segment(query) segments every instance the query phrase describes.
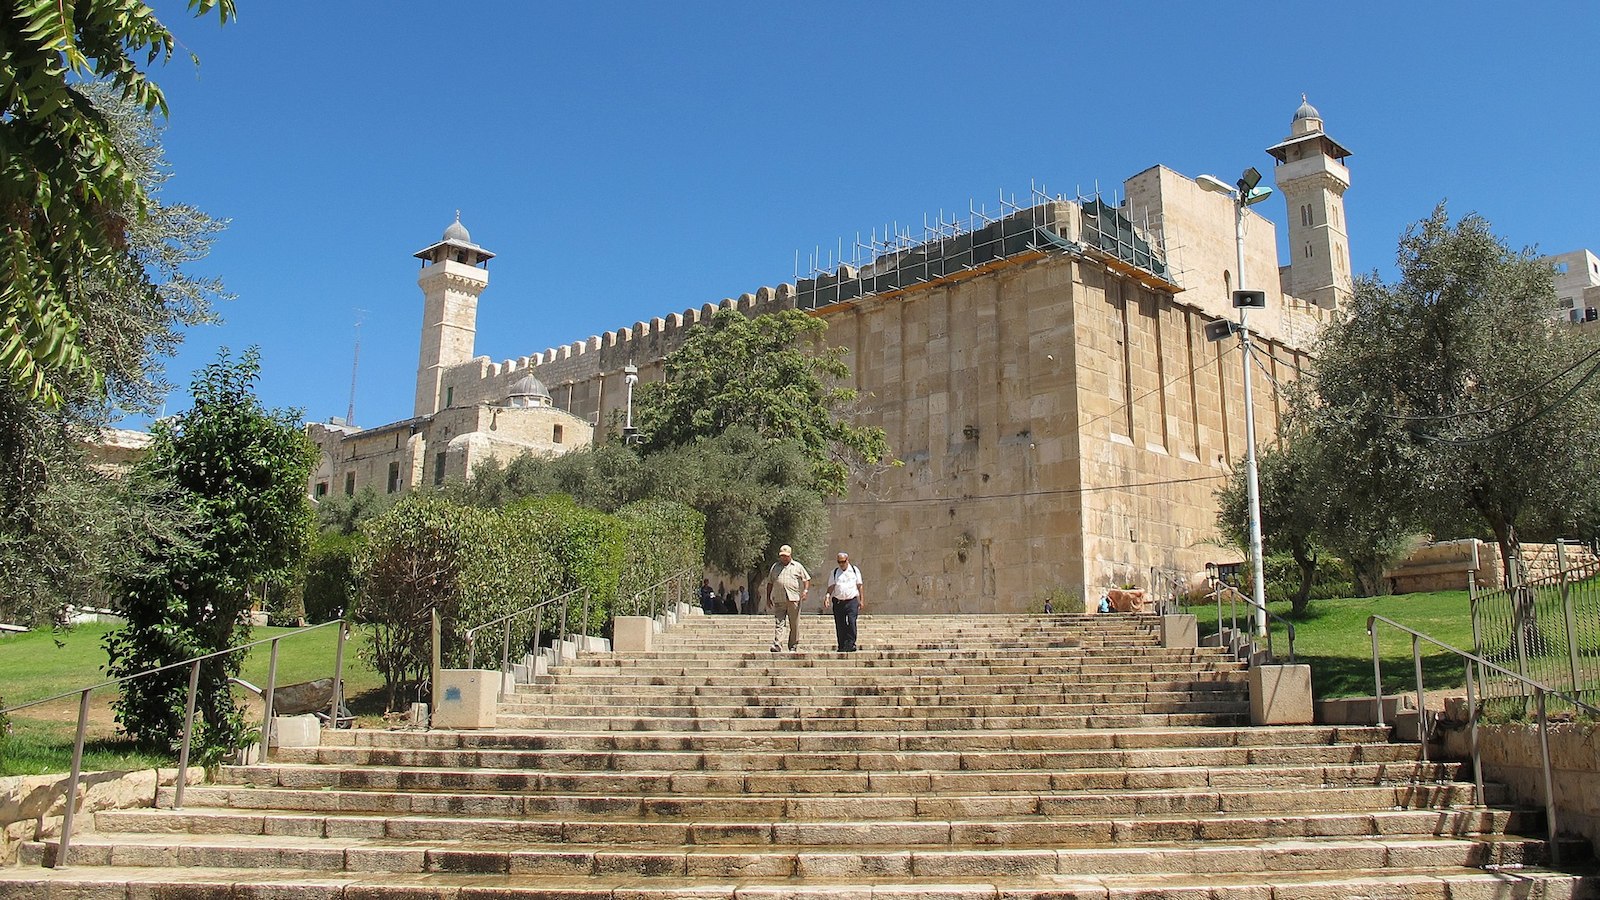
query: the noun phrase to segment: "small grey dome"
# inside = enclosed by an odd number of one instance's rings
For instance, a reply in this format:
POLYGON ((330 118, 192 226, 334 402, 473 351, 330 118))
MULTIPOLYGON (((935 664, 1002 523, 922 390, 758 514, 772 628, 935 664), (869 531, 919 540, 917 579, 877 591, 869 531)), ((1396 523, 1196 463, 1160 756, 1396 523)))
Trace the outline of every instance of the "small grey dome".
POLYGON ((531 373, 524 376, 511 385, 507 392, 504 405, 515 408, 548 407, 554 405, 547 387, 531 373))
POLYGON ((1292 121, 1298 122, 1304 119, 1312 118, 1321 119, 1320 114, 1316 108, 1309 104, 1305 94, 1302 94, 1302 102, 1295 112, 1292 121))
POLYGON ((471 244, 470 235, 468 231, 460 222, 460 214, 458 209, 455 221, 444 230, 442 240, 447 241, 454 241, 471 244))

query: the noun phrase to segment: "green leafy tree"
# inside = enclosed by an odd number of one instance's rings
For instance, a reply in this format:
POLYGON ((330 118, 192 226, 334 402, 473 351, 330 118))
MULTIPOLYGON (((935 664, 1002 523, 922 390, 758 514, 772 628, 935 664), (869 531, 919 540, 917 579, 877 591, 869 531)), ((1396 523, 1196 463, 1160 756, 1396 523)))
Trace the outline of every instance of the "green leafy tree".
MULTIPOLYGON (((108 368, 85 339, 84 328, 95 316, 95 291, 144 296, 152 307, 161 303, 148 273, 127 264, 136 223, 147 214, 148 187, 104 113, 86 93, 86 85, 103 82, 144 113, 166 112, 164 96, 138 64, 170 59, 176 40, 145 4, 128 0, 4 0, 0 10, 0 192, 0 372, 27 399, 60 408, 74 391, 99 389, 108 368)), ((223 23, 235 17, 233 0, 188 0, 194 14, 216 13, 223 23)))
POLYGON ((470 481, 448 485, 445 492, 463 502, 482 507, 502 507, 522 498, 565 494, 581 505, 608 513, 647 496, 651 490, 648 473, 638 453, 620 442, 609 442, 576 449, 555 457, 526 453, 503 465, 492 458, 475 467, 470 481))
POLYGON ((887 442, 882 429, 853 426, 848 421, 857 393, 841 385, 851 374, 843 359, 848 348, 823 345, 824 321, 795 309, 751 318, 732 308, 719 309, 707 324, 694 328, 681 346, 665 358, 665 381, 644 384, 637 393, 635 408, 647 454, 717 436, 736 424, 752 428, 764 441, 796 444, 809 462, 811 486, 827 496, 845 492, 852 467, 872 466, 889 457, 887 442))
POLYGON ((219 281, 189 274, 188 266, 205 255, 223 223, 190 206, 164 201, 161 188, 168 175, 157 126, 150 116, 107 84, 89 83, 78 86, 147 196, 143 216, 131 205, 121 215, 128 223, 119 264, 128 276, 119 281, 88 275, 78 284, 87 301, 76 338, 105 376, 99 385, 83 379, 61 383, 62 405, 50 408, 34 400, 24 385, 0 377, 0 581, 9 586, 0 598, 0 618, 42 624, 61 620, 66 607, 75 603, 112 603, 107 587, 110 574, 126 572, 154 555, 157 545, 182 542, 186 526, 185 509, 167 501, 163 487, 147 478, 124 479, 92 466, 82 447, 99 439, 100 429, 117 411, 153 413, 169 389, 158 362, 178 345, 183 327, 211 320, 213 300, 224 296, 219 281))
MULTIPOLYGON (((138 475, 165 483, 169 502, 187 507, 193 518, 191 546, 163 546, 119 581, 127 624, 106 636, 110 674, 120 678, 186 658, 228 649, 247 634, 252 586, 286 580, 308 546, 314 528, 305 485, 318 451, 299 429, 297 411, 265 411, 255 396, 260 356, 251 348, 235 363, 225 352, 200 372, 191 386, 194 408, 154 427, 151 450, 135 469, 138 475)), ((170 748, 181 736, 187 671, 176 669, 126 682, 115 706, 120 725, 147 747, 170 748)), ((243 661, 236 653, 203 663, 199 696, 204 722, 195 740, 212 755, 241 741, 244 728, 227 683, 243 661)))
POLYGON ((407 695, 416 693, 429 677, 432 611, 440 612, 443 643, 454 648, 460 644, 462 597, 476 588, 488 567, 479 560, 494 554, 490 513, 423 492, 407 496, 362 528, 366 539, 356 560, 357 599, 352 618, 367 627, 368 641, 361 651, 363 658, 384 678, 388 709, 395 709, 407 695))
MULTIPOLYGON (((1513 252, 1479 216, 1469 215, 1452 224, 1443 205, 1401 237, 1397 258, 1398 280, 1388 284, 1374 276, 1358 279, 1347 318, 1323 333, 1317 347, 1311 429, 1321 452, 1330 456, 1323 484, 1339 503, 1327 518, 1335 523, 1348 516, 1351 531, 1393 535, 1393 524, 1428 524, 1448 530, 1472 532, 1475 519, 1493 533, 1505 558, 1513 552, 1519 526, 1557 510, 1588 509, 1600 482, 1600 403, 1594 380, 1600 363, 1594 339, 1559 322, 1549 268, 1530 251, 1513 252)), ((1360 574, 1364 563, 1350 559, 1360 574)))
POLYGON ((819 559, 828 519, 822 497, 812 481, 812 461, 796 443, 767 441, 752 429, 742 425, 728 428, 718 435, 664 451, 646 458, 658 496, 685 504, 705 516, 705 553, 708 566, 729 573, 745 573, 751 586, 759 585, 780 544, 792 544, 797 559, 814 563, 819 559))
MULTIPOLYGON (((1262 449, 1258 456, 1258 482, 1260 497, 1263 549, 1268 554, 1288 553, 1298 569, 1299 583, 1292 596, 1292 611, 1296 616, 1305 613, 1315 579, 1320 549, 1317 543, 1322 509, 1312 468, 1320 464, 1315 445, 1287 431, 1276 445, 1262 449)), ((1246 472, 1242 466, 1235 470, 1226 487, 1218 493, 1218 523, 1224 535, 1237 546, 1249 548, 1249 514, 1246 472)))

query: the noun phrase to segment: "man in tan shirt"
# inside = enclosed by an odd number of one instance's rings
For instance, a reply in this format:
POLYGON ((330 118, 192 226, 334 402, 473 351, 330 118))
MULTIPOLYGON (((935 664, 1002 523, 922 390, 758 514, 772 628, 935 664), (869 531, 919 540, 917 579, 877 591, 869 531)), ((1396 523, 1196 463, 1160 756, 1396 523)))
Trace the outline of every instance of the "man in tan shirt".
POLYGON ((792 549, 788 544, 779 547, 779 560, 769 569, 765 593, 765 602, 767 609, 775 613, 774 638, 770 648, 771 652, 780 652, 784 624, 787 619, 788 631, 787 647, 791 652, 798 649, 799 637, 800 605, 809 592, 811 576, 802 564, 792 559, 792 549), (779 604, 775 609, 773 603, 773 592, 776 585, 782 592, 779 604))

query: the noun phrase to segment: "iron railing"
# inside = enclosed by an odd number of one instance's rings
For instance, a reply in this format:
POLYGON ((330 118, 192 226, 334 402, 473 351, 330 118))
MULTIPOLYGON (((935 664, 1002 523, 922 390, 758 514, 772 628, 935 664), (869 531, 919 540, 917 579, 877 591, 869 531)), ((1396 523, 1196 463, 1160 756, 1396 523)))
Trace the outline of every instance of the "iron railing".
POLYGON ((1558 540, 1554 546, 1553 573, 1539 578, 1526 578, 1529 561, 1514 553, 1509 568, 1511 587, 1482 590, 1469 573, 1474 651, 1479 657, 1502 663, 1517 674, 1517 680, 1492 675, 1483 689, 1490 699, 1527 698, 1526 680, 1561 686, 1577 698, 1591 704, 1600 704, 1600 561, 1590 557, 1587 548, 1558 540), (1575 547, 1583 562, 1572 566, 1569 549, 1575 547))
POLYGON ((481 632, 499 625, 502 629, 500 673, 505 676, 513 672, 510 654, 514 622, 528 615, 535 615, 532 647, 536 653, 541 645, 545 609, 559 603, 560 607, 554 646, 557 664, 564 659, 570 604, 575 595, 583 594, 582 619, 586 638, 592 594, 587 588, 576 588, 559 595, 541 600, 500 617, 480 624, 462 632, 467 645, 467 668, 476 668, 476 637, 481 632))
POLYGON ((117 686, 158 673, 190 666, 183 732, 172 809, 182 809, 194 727, 201 663, 266 644, 271 644, 267 682, 263 695, 263 724, 261 740, 265 752, 270 750, 279 643, 283 640, 336 625, 340 627, 336 645, 329 721, 337 725, 343 705, 343 668, 344 646, 349 634, 349 623, 341 619, 299 629, 288 633, 168 664, 93 685, 74 689, 0 710, 1 716, 78 694, 79 704, 70 775, 65 793, 63 821, 54 867, 61 868, 68 864, 82 769, 83 750, 86 740, 90 696, 95 690, 117 686))
POLYGON ((685 598, 691 596, 690 585, 693 575, 693 570, 684 570, 668 576, 635 592, 631 597, 627 606, 630 615, 645 615, 653 617, 664 614, 667 610, 679 604, 688 602, 685 598))
POLYGON ((1152 566, 1149 584, 1153 610, 1158 615, 1176 614, 1182 611, 1183 601, 1189 592, 1189 577, 1182 571, 1152 566))
POLYGON ((1241 604, 1250 609, 1261 609, 1269 621, 1265 634, 1266 650, 1269 657, 1276 659, 1271 622, 1281 623, 1286 629, 1290 665, 1296 664, 1295 641, 1295 627, 1293 623, 1267 608, 1256 603, 1253 598, 1245 596, 1236 588, 1212 577, 1206 599, 1215 601, 1217 617, 1217 634, 1220 645, 1226 635, 1231 636, 1227 643, 1237 651, 1248 646, 1248 656, 1254 657, 1254 616, 1246 611, 1244 629, 1240 629, 1239 608, 1241 604), (1223 602, 1224 594, 1230 596, 1230 614, 1226 619, 1232 623, 1226 630, 1223 602))
POLYGON ((1375 685, 1375 719, 1378 727, 1383 727, 1383 688, 1377 623, 1381 622, 1410 635, 1417 696, 1419 753, 1423 763, 1428 761, 1428 742, 1432 733, 1425 701, 1425 688, 1420 648, 1421 642, 1426 641, 1464 660, 1471 751, 1475 785, 1480 803, 1484 795, 1482 767, 1478 741, 1478 721, 1483 705, 1482 689, 1488 672, 1520 683, 1524 689, 1533 691, 1536 701, 1536 716, 1540 738, 1544 800, 1552 864, 1560 866, 1557 815, 1548 738, 1547 694, 1559 697, 1592 715, 1600 715, 1600 709, 1585 702, 1576 695, 1555 689, 1498 665, 1476 654, 1459 649, 1380 615, 1373 615, 1368 618, 1367 631, 1371 639, 1375 685))

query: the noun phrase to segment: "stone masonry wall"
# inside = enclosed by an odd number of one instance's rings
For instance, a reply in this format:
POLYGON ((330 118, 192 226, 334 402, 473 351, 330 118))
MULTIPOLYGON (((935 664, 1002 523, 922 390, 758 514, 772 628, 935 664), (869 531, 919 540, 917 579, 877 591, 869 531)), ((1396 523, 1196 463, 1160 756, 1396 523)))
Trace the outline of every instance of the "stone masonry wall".
MULTIPOLYGON (((1549 741, 1558 817, 1562 832, 1580 834, 1600 853, 1600 725, 1568 723, 1549 726, 1549 741)), ((1479 746, 1485 780, 1506 784, 1519 802, 1541 809, 1544 802, 1542 759, 1537 726, 1520 725, 1479 726, 1479 746)), ((1444 731, 1445 751, 1454 758, 1470 761, 1470 737, 1466 728, 1444 731)))
MULTIPOLYGON (((1184 244, 1183 268, 1174 270, 1180 291, 1084 256, 1029 251, 959 275, 823 307, 828 343, 848 348, 861 424, 882 426, 901 465, 853 484, 849 496, 832 503, 829 549, 848 549, 863 569, 876 612, 1011 611, 1031 608, 1056 587, 1096 600, 1103 589, 1125 583, 1147 586, 1152 566, 1194 573, 1217 555, 1214 494, 1243 455, 1242 356, 1236 340, 1208 343, 1204 324, 1233 312, 1227 298, 1235 263, 1231 203, 1158 166, 1128 181, 1128 200, 1153 206, 1170 242, 1179 234, 1184 244)), ((633 362, 644 380, 660 378, 662 358, 719 307, 708 305, 495 365, 483 357, 450 369, 442 380, 457 405, 498 401, 513 381, 530 371, 548 386, 556 406, 602 426, 626 401, 621 367, 633 362)), ((1268 289, 1269 310, 1251 318, 1262 368, 1254 372, 1258 438, 1264 446, 1273 440, 1282 409, 1275 383, 1293 379, 1308 360, 1299 349, 1328 314, 1278 290, 1273 224, 1251 214, 1246 229, 1248 285, 1268 289)), ((796 306, 795 287, 784 285, 719 303, 754 315, 796 306)), ((1060 237, 1076 241, 1070 215, 1060 237)))

